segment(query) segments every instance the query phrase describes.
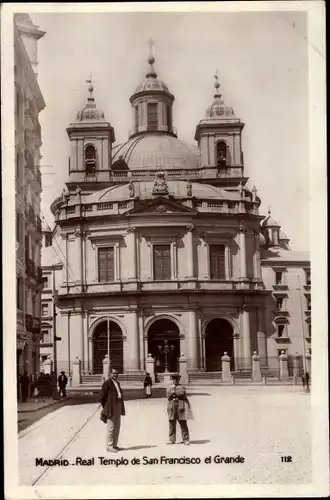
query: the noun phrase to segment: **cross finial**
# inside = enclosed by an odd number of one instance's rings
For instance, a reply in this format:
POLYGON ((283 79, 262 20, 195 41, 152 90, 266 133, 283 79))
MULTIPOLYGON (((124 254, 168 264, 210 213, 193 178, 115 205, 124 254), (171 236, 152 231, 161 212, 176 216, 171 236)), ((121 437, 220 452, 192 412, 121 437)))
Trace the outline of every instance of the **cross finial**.
POLYGON ((218 78, 219 73, 218 68, 215 72, 214 78, 215 78, 214 86, 216 90, 216 96, 219 96, 220 95, 219 92, 220 85, 219 80, 219 76, 218 78))
POLYGON ((151 52, 152 48, 155 44, 155 43, 151 37, 150 37, 147 42, 148 45, 150 49, 150 53, 151 52))
POLYGON ((91 97, 92 95, 92 93, 94 89, 93 85, 92 74, 90 73, 88 78, 85 82, 89 84, 88 89, 90 93, 91 97))
POLYGON ((268 205, 268 213, 270 216, 271 212, 271 207, 272 206, 268 205))

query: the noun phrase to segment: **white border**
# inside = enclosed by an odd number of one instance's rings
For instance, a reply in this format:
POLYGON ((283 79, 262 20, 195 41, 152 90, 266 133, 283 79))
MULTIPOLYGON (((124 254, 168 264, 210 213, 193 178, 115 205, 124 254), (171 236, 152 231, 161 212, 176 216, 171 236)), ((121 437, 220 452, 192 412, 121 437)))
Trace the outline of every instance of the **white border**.
POLYGON ((325 35, 325 9, 323 1, 311 1, 259 2, 246 2, 125 3, 117 4, 95 3, 2 4, 1 56, 2 70, 2 166, 3 224, 4 352, 4 379, 5 477, 5 495, 6 499, 57 498, 110 498, 229 497, 271 497, 327 496, 329 492, 328 384, 327 329, 326 217, 326 152, 325 35), (313 288, 312 303, 313 336, 312 363, 313 386, 311 395, 313 423, 313 482, 309 485, 207 485, 190 487, 184 486, 113 486, 110 491, 109 487, 28 487, 18 486, 18 455, 16 417, 17 408, 15 375, 16 371, 15 346, 16 317, 15 288, 16 279, 15 268, 15 223, 14 141, 13 40, 12 12, 58 12, 140 12, 185 11, 204 12, 225 11, 229 12, 250 11, 308 11, 308 30, 309 84, 309 116, 310 134, 309 138, 310 180, 310 234, 313 288))

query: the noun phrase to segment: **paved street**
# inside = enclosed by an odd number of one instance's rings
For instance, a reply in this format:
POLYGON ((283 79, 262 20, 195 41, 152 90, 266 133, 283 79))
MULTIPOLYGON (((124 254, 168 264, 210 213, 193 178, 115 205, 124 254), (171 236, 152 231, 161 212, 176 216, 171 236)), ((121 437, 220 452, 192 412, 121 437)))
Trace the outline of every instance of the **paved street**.
POLYGON ((286 484, 307 483, 312 480, 311 461, 310 395, 303 393, 301 387, 205 387, 189 389, 195 419, 189 423, 192 444, 189 448, 181 444, 167 446, 166 399, 134 400, 126 402, 126 415, 123 419, 120 445, 126 449, 116 455, 105 452, 105 426, 99 419, 99 405, 95 403, 67 405, 47 415, 20 434, 19 445, 20 469, 20 483, 26 485, 36 485, 167 484, 245 484, 271 484, 275 483, 286 484), (143 466, 143 461, 154 459, 161 461, 160 456, 200 458, 201 463, 176 465, 157 463, 143 466), (70 466, 50 467, 35 466, 35 458, 69 460, 70 466), (224 457, 241 455, 245 459, 245 463, 213 463, 216 455, 224 457), (117 459, 123 458, 128 460, 128 465, 101 465, 98 457, 117 459), (76 465, 77 456, 87 460, 94 457, 94 466, 76 465), (292 456, 292 463, 281 463, 281 456, 292 456), (132 465, 131 461, 135 456, 141 460, 141 465, 132 465), (211 464, 204 463, 204 459, 211 456, 211 464))

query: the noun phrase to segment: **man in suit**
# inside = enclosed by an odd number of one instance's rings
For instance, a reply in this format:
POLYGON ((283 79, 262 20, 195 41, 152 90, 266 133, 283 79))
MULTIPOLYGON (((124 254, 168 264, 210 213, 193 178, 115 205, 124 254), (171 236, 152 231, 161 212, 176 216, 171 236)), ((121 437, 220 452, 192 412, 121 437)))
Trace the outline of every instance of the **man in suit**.
POLYGON ((118 379, 118 370, 112 369, 109 380, 105 381, 102 387, 100 402, 101 402, 103 409, 102 413, 104 418, 107 419, 107 451, 114 452, 118 452, 121 448, 118 447, 118 443, 121 421, 121 416, 125 414, 125 409, 122 391, 118 379))
POLYGON ((60 397, 61 396, 61 393, 65 399, 66 397, 66 386, 68 382, 67 376, 66 376, 64 371, 61 371, 61 375, 58 377, 59 393, 60 397))

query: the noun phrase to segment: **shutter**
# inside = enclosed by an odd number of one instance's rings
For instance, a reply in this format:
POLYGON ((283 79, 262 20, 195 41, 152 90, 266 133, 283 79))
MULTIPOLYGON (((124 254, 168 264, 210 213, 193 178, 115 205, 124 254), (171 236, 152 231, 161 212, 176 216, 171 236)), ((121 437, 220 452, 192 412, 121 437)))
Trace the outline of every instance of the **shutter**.
POLYGON ((99 273, 99 281, 104 281, 109 282, 114 281, 114 248, 105 248, 103 249, 99 249, 98 261, 99 273))
POLYGON ((211 278, 220 280, 225 279, 225 245, 211 245, 210 249, 211 265, 211 278))

